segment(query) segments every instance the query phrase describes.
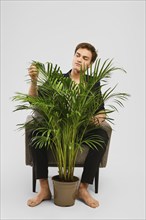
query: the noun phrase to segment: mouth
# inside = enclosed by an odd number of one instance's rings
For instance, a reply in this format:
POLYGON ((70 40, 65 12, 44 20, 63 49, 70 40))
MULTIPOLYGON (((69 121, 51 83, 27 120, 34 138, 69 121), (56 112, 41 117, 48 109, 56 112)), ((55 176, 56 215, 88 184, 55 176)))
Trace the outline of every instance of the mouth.
POLYGON ((76 66, 81 67, 81 64, 77 63, 75 63, 76 66))

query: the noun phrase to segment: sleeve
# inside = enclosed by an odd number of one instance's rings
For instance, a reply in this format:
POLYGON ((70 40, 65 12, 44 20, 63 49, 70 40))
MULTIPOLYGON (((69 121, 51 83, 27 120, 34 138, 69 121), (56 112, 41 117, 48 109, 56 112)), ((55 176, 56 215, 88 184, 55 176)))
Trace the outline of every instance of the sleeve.
POLYGON ((94 85, 93 90, 94 88, 94 92, 98 92, 99 94, 98 100, 96 100, 100 103, 101 103, 100 107, 98 108, 96 112, 98 112, 102 110, 105 110, 104 102, 102 96, 101 87, 100 82, 98 82, 94 85))

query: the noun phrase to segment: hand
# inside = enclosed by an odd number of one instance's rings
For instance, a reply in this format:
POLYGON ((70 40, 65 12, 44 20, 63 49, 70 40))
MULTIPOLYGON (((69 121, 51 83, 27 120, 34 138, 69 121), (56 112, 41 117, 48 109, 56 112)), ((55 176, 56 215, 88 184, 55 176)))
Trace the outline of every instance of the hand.
POLYGON ((37 81, 38 75, 38 71, 35 65, 31 65, 28 69, 28 72, 30 77, 32 81, 37 81))
POLYGON ((106 116, 103 112, 102 114, 99 114, 93 117, 92 122, 97 125, 99 125, 105 120, 106 116))

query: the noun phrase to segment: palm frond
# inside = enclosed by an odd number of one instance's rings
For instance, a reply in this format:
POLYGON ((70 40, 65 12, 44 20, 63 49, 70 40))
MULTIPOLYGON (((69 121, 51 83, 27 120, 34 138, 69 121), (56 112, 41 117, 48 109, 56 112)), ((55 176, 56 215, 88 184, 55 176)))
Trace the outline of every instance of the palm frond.
POLYGON ((59 67, 49 62, 45 64, 35 61, 32 62, 37 68, 39 72, 38 87, 38 97, 33 97, 22 93, 18 93, 13 97, 13 101, 19 102, 14 111, 23 110, 31 110, 35 113, 31 121, 27 123, 23 123, 18 125, 21 129, 26 128, 32 130, 32 137, 31 141, 34 147, 50 147, 58 164, 59 170, 59 174, 65 178, 71 178, 73 171, 73 167, 75 163, 75 159, 79 150, 81 151, 84 144, 94 149, 97 145, 102 148, 103 141, 100 136, 94 135, 86 136, 86 133, 90 131, 94 131, 95 127, 91 121, 92 117, 100 113, 100 107, 105 105, 105 112, 107 116, 107 120, 113 124, 114 119, 108 116, 113 112, 118 110, 118 106, 123 107, 125 102, 128 98, 129 94, 122 92, 115 92, 117 85, 107 88, 105 92, 101 93, 103 86, 107 86, 107 82, 111 77, 112 73, 119 71, 125 72, 124 70, 113 66, 113 60, 108 59, 101 63, 101 59, 98 59, 95 64, 88 69, 84 75, 82 71, 79 86, 68 77, 64 77, 59 67), (100 84, 101 81, 104 84, 100 84))

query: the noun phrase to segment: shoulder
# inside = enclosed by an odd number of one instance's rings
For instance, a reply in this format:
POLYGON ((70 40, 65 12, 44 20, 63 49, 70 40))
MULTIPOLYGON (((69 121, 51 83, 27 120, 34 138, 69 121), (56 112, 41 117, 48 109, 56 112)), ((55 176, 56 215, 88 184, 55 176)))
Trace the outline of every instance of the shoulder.
POLYGON ((64 78, 65 77, 69 77, 71 72, 71 71, 70 69, 67 73, 63 73, 64 78))

